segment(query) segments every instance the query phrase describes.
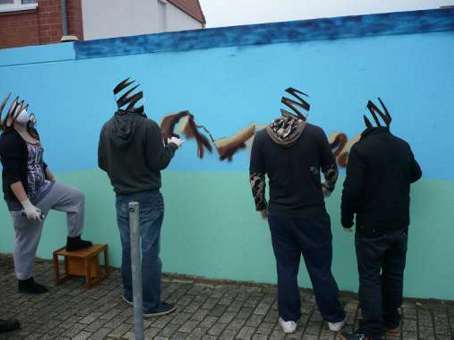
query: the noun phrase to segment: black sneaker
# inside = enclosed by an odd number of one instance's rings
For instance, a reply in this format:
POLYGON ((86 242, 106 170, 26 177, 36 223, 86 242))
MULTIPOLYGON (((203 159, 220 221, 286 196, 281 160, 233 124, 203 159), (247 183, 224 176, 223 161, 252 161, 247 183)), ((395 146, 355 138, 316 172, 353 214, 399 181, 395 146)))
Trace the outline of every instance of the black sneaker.
POLYGON ((161 304, 156 310, 152 311, 145 311, 144 309, 144 317, 150 317, 161 316, 172 313, 173 312, 177 309, 176 308, 174 305, 163 302, 161 304))
POLYGON ((26 280, 18 280, 18 291, 19 293, 32 294, 40 294, 47 293, 48 289, 44 286, 39 284, 34 281, 33 277, 30 278, 26 280))
POLYGON ((92 242, 83 240, 82 241, 81 236, 78 236, 74 237, 67 237, 66 251, 74 251, 90 247, 92 246, 92 242))
POLYGON ((20 328, 20 324, 18 320, 15 319, 3 320, 0 319, 0 333, 8 332, 16 330, 20 328))

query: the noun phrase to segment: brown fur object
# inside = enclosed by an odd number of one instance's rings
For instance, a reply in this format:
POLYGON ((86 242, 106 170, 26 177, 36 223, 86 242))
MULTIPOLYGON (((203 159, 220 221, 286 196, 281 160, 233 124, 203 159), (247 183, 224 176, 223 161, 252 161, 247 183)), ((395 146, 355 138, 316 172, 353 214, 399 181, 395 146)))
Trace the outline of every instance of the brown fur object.
POLYGON ((194 117, 189 111, 185 110, 177 113, 167 115, 162 119, 161 124, 161 132, 165 143, 167 143, 167 139, 171 137, 181 137, 174 132, 176 127, 180 122, 180 129, 181 131, 187 139, 195 139, 197 144, 198 150, 198 157, 203 158, 206 149, 210 152, 212 152, 212 147, 210 142, 206 136, 199 132, 199 128, 203 128, 202 126, 198 126, 195 122, 194 117))
POLYGON ((347 167, 349 156, 350 151, 352 147, 355 143, 359 141, 360 137, 360 135, 357 136, 349 140, 345 146, 344 150, 339 156, 337 159, 338 159, 339 166, 343 167, 347 167))
POLYGON ((253 137, 255 133, 255 129, 256 129, 255 125, 252 125, 242 130, 233 136, 229 138, 220 139, 215 142, 216 147, 221 160, 226 160, 231 161, 234 154, 240 150, 246 148, 247 141, 253 137))
POLYGON ((329 142, 332 150, 336 158, 340 155, 348 141, 347 135, 345 133, 339 132, 333 132, 329 137, 329 142))
POLYGON ((186 111, 182 111, 175 113, 167 115, 162 119, 160 124, 162 137, 165 143, 167 143, 167 139, 171 137, 178 137, 179 139, 179 135, 174 132, 176 126, 182 118, 187 116, 190 115, 190 111, 184 110, 186 111))
POLYGON ((190 114, 184 118, 181 124, 181 130, 187 139, 192 139, 193 137, 196 141, 198 150, 198 157, 202 159, 204 155, 205 149, 212 153, 212 147, 210 142, 207 137, 200 133, 198 129, 200 127, 195 124, 193 115, 190 114))
POLYGON ((360 139, 360 135, 356 136, 349 141, 346 134, 341 132, 335 132, 330 135, 328 139, 337 162, 340 167, 346 167, 348 163, 349 154, 352 146, 360 139))

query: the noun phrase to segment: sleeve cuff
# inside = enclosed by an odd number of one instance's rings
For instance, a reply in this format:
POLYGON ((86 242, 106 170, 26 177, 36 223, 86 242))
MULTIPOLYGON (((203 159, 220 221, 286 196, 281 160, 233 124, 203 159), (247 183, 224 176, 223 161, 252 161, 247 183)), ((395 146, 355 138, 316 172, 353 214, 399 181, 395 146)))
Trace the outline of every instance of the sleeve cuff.
POLYGON ((167 146, 168 147, 172 149, 172 151, 176 151, 178 149, 178 145, 175 145, 177 144, 170 142, 172 143, 168 143, 167 146))
POLYGON ((350 228, 354 225, 353 218, 354 217, 348 218, 344 218, 344 216, 341 220, 341 223, 344 228, 350 228))

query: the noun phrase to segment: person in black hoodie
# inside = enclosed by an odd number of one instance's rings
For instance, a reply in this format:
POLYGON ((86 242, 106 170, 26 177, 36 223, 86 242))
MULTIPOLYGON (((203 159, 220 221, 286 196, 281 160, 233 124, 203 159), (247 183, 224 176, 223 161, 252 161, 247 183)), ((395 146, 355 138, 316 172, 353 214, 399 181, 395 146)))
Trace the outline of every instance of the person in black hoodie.
POLYGON ((353 220, 356 213, 356 236, 355 240, 358 268, 360 280, 359 296, 362 313, 360 328, 353 334, 343 334, 344 339, 354 340, 365 339, 369 340, 382 339, 385 333, 398 336, 399 332, 400 316, 398 310, 402 303, 404 267, 406 262, 407 240, 409 222, 410 184, 416 182, 423 174, 407 142, 391 134, 389 127, 392 119, 387 109, 379 98, 383 111, 370 101, 367 106, 378 126, 374 127, 367 117, 363 116, 367 127, 360 139, 351 149, 347 169, 347 174, 342 193, 341 210, 341 222, 344 228, 350 229, 354 224, 353 220), (384 122, 385 127, 380 123, 380 119, 384 122))
MULTIPOLYGON (((0 152, 1 162, 3 166, 2 177, 4 197, 14 223, 15 237, 14 263, 16 276, 18 280, 18 289, 19 293, 38 294, 45 293, 49 290, 44 286, 35 282, 32 274, 33 262, 40 239, 45 219, 51 209, 65 212, 67 216, 68 235, 66 245, 66 250, 73 251, 92 246, 91 242, 82 240, 80 236, 84 225, 84 195, 78 190, 56 181, 54 176, 43 159, 44 150, 35 126, 36 120, 34 114, 28 112, 28 105, 16 98, 12 103, 5 118, 1 123, 2 134, 0 138, 0 152)), ((0 117, 3 110, 10 96, 9 94, 0 105, 0 117)))
POLYGON ((338 287, 331 271, 332 255, 332 237, 329 216, 325 208, 324 197, 329 195, 334 189, 338 174, 336 162, 326 135, 320 127, 307 123, 304 115, 299 112, 299 107, 308 111, 311 106, 303 99, 304 93, 290 87, 287 92, 293 95, 297 100, 282 97, 282 102, 292 109, 294 113, 281 109, 282 117, 276 120, 265 129, 257 132, 253 142, 250 164, 250 180, 256 208, 269 223, 277 266, 279 322, 285 334, 296 331, 296 324, 301 315, 300 297, 297 279, 301 254, 302 254, 312 282, 318 306, 324 320, 328 321, 329 328, 334 331, 339 331, 344 325, 345 314, 338 300, 338 287), (268 205, 265 196, 265 175, 269 176, 270 196, 268 205), (324 174, 325 182, 321 182, 321 170, 324 174))
POLYGON ((140 204, 139 224, 142 248, 142 256, 143 300, 144 316, 154 316, 167 314, 175 310, 175 306, 161 301, 161 270, 162 264, 159 257, 160 245, 160 233, 164 215, 164 205, 163 198, 160 192, 161 182, 161 171, 167 167, 179 146, 184 142, 180 139, 172 136, 164 143, 159 126, 145 115, 144 108, 140 103, 143 97, 143 92, 134 92, 139 85, 131 87, 134 82, 127 79, 118 84, 114 89, 117 100, 118 110, 110 120, 104 124, 100 134, 98 154, 98 166, 107 173, 116 194, 117 221, 122 245, 122 264, 121 269, 123 285, 123 298, 127 303, 132 304, 132 281, 130 247, 129 214, 128 206, 129 202, 136 201, 140 204))

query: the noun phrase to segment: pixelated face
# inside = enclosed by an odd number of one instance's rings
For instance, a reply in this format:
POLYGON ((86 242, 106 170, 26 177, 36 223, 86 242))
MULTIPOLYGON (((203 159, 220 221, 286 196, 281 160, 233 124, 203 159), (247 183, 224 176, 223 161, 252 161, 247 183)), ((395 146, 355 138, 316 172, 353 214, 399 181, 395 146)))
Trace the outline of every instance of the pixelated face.
POLYGON ((24 109, 18 114, 15 120, 18 124, 25 125, 31 120, 31 116, 26 109, 24 109))
POLYGON ((36 122, 36 118, 34 114, 33 113, 29 113, 25 108, 24 110, 22 110, 16 118, 15 123, 25 126, 30 127, 28 128, 35 126, 36 122))

